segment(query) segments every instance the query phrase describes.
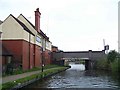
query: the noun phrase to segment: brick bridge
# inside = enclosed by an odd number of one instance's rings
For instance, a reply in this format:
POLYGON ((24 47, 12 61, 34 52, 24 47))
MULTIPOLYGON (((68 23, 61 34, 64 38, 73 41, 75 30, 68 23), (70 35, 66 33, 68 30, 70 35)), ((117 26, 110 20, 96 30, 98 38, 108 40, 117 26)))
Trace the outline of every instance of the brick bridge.
POLYGON ((106 55, 104 50, 102 51, 94 51, 91 50, 87 51, 76 51, 62 52, 64 51, 57 52, 53 52, 53 58, 52 56, 54 62, 55 61, 57 63, 64 63, 65 60, 71 61, 72 60, 85 60, 85 68, 86 70, 91 69, 92 69, 95 63, 95 61, 104 59, 105 57, 106 59, 106 55))

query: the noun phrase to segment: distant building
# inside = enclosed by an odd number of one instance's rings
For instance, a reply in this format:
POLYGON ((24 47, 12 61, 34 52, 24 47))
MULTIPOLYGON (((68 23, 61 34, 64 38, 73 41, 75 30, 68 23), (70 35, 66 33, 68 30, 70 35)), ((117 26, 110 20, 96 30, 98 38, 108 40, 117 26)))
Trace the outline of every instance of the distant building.
POLYGON ((52 52, 58 52, 58 47, 52 45, 52 52))
MULTIPOLYGON (((51 44, 53 44, 49 41, 49 37, 48 37, 44 34, 40 28, 40 19, 41 13, 39 12, 39 8, 37 8, 35 12, 35 26, 21 14, 18 17, 18 18, 15 17, 11 14, 6 18, 0 26, 0 28, 2 32, 1 39, 2 37, 2 46, 4 46, 6 50, 7 53, 7 51, 11 52, 9 54, 13 56, 9 61, 12 61, 9 63, 14 63, 16 65, 21 66, 23 70, 31 69, 31 68, 35 67, 39 67, 43 64, 50 64, 51 62, 51 44), (42 61, 43 59, 43 63, 42 61)), ((9 60, 6 58, 1 60, 6 62, 9 60)), ((7 63, 6 64, 7 66, 7 63)))

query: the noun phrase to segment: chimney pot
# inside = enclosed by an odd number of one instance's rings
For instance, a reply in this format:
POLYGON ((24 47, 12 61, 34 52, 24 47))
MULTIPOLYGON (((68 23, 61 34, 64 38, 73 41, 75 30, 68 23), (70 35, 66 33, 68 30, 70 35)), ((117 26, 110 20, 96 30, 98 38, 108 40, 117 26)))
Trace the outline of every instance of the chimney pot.
POLYGON ((37 8, 36 11, 39 11, 39 8, 37 8))
POLYGON ((37 8, 35 12, 35 27, 36 31, 40 32, 40 17, 41 13, 39 12, 39 8, 37 8))

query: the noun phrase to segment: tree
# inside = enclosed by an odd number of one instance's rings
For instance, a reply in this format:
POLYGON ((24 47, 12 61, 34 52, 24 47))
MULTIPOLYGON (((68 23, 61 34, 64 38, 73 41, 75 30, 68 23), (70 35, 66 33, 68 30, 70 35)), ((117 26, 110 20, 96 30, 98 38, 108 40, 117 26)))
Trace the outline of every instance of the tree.
POLYGON ((107 56, 107 58, 108 62, 112 62, 117 58, 118 54, 115 50, 113 50, 109 52, 107 56))

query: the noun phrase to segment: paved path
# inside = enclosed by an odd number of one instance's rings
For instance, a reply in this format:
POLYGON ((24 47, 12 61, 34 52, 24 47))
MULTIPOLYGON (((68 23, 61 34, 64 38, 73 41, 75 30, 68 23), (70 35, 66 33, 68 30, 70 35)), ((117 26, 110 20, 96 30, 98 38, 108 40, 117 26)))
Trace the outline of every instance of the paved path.
POLYGON ((10 76, 2 77, 2 83, 4 83, 16 80, 22 78, 35 74, 40 73, 42 71, 40 70, 38 71, 28 72, 21 74, 14 75, 10 76))

